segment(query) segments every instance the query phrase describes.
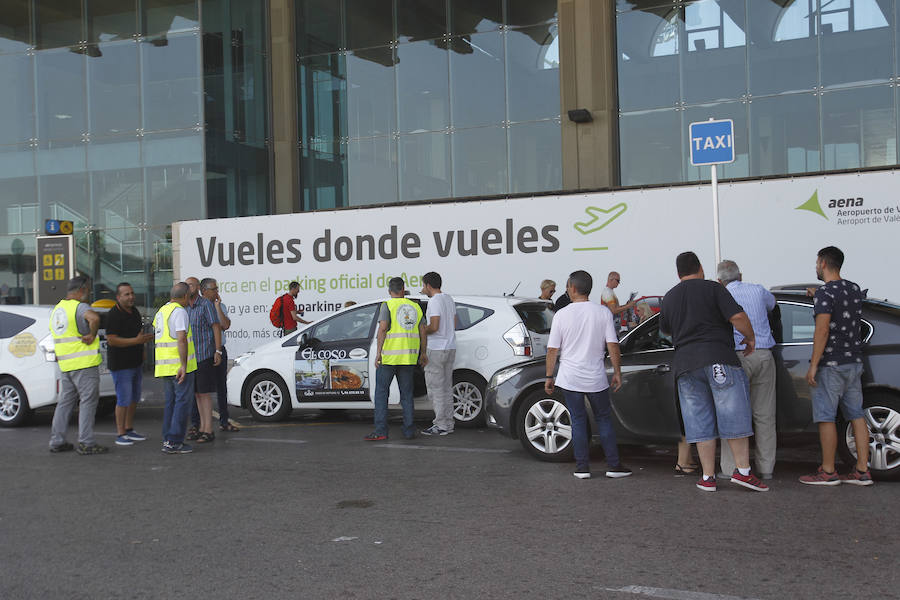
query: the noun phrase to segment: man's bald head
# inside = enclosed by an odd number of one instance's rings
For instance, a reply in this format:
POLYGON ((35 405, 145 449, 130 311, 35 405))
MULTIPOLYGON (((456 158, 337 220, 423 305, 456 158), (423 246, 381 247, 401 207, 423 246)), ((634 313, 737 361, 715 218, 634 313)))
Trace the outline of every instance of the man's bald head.
POLYGON ((200 281, 195 277, 189 277, 185 279, 185 283, 189 286, 189 298, 192 300, 198 296, 200 289, 200 281))
POLYGON ((186 302, 190 289, 188 284, 185 282, 180 282, 175 284, 172 288, 170 292, 170 296, 171 300, 181 303, 186 302))

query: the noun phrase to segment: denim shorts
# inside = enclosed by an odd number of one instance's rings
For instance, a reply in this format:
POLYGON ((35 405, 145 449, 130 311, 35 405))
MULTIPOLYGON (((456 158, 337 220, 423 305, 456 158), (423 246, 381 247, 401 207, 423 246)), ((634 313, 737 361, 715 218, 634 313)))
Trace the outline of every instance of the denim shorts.
POLYGON ((116 395, 116 405, 122 407, 126 407, 141 401, 142 375, 142 367, 134 367, 125 369, 110 371, 114 383, 116 395))
POLYGON ((863 417, 862 402, 861 376, 864 366, 860 363, 852 363, 833 366, 820 366, 817 371, 815 379, 818 386, 811 388, 813 419, 815 423, 826 422, 834 422, 839 405, 844 418, 848 421, 863 417))
POLYGON ((751 406, 749 396, 749 384, 745 373, 741 367, 724 364, 713 364, 686 372, 678 376, 677 384, 687 443, 693 443, 711 440, 718 438, 727 439, 745 438, 753 435, 751 406))

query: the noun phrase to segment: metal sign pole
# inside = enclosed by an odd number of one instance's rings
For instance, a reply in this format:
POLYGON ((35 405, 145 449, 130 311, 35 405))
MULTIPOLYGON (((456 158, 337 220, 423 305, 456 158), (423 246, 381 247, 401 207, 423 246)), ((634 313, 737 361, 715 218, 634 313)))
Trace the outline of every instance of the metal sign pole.
POLYGON ((718 193, 717 164, 711 164, 711 178, 713 205, 714 230, 715 250, 715 255, 716 269, 721 261, 720 240, 719 208, 718 193))

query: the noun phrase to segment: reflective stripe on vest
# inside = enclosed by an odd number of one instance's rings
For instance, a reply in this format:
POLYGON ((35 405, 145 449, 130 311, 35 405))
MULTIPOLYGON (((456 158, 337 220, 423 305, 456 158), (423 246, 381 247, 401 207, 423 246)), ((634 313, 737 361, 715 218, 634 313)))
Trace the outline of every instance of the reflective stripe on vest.
MULTIPOLYGON (((178 340, 170 335, 168 321, 174 310, 181 307, 177 302, 169 302, 160 309, 154 318, 155 346, 155 377, 176 376, 182 362, 178 350, 178 340)), ((197 370, 197 364, 190 323, 186 333, 187 341, 187 357, 186 374, 197 370)))
POLYGON ((66 372, 88 368, 100 365, 102 360, 99 337, 95 337, 91 344, 85 344, 78 330, 76 317, 79 300, 67 299, 59 302, 51 313, 49 327, 54 340, 54 351, 61 371, 66 372))
POLYGON ((420 340, 418 330, 422 317, 422 311, 416 302, 403 298, 391 298, 386 303, 390 313, 391 323, 382 348, 382 363, 388 365, 412 365, 416 364, 420 346, 420 340))

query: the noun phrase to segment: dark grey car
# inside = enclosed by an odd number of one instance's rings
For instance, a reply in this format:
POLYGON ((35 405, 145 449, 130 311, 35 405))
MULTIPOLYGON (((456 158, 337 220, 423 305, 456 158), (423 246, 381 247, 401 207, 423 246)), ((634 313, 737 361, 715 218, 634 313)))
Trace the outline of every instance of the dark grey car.
MULTIPOLYGON (((671 366, 674 351, 670 339, 659 333, 658 313, 621 338, 623 388, 612 396, 613 416, 620 443, 675 443, 681 438, 671 366)), ((865 414, 870 431, 870 463, 873 474, 880 479, 900 479, 900 306, 867 299, 863 309, 864 372, 863 381, 865 414)), ((498 371, 489 383, 486 399, 488 424, 519 440, 527 451, 541 460, 566 461, 572 459, 571 422, 561 394, 547 395, 544 391, 544 360, 538 360, 498 371)), ((810 391, 805 379, 812 350, 814 327, 812 299, 801 293, 777 291, 777 308, 772 315, 773 332, 778 343, 773 350, 777 371, 777 426, 780 433, 817 431, 812 419, 810 391)), ((855 461, 855 446, 850 425, 838 415, 839 450, 846 461, 855 461)))

